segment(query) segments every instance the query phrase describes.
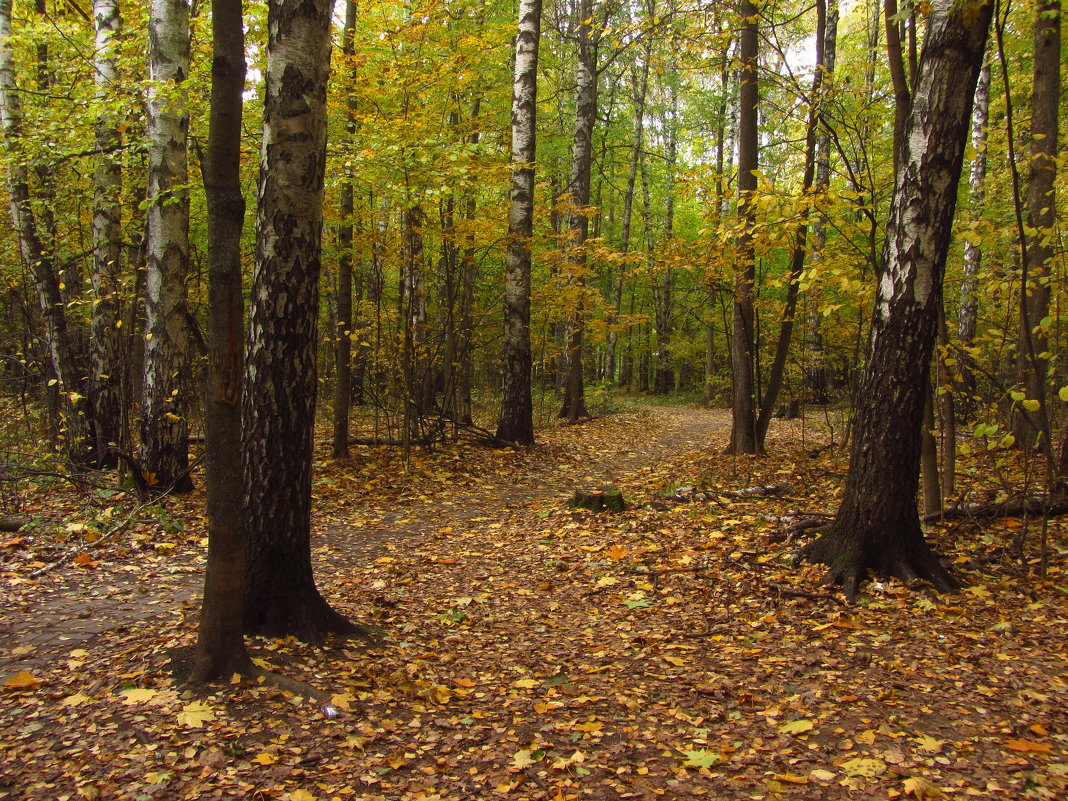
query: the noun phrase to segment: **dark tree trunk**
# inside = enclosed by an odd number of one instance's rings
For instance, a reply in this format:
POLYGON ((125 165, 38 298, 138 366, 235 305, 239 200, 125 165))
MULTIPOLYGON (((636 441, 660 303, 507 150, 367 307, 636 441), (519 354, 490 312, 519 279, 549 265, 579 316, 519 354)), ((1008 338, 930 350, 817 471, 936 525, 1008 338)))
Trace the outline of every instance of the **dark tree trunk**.
POLYGON ((578 7, 578 67, 575 124, 572 147, 572 170, 568 191, 570 208, 569 219, 568 256, 570 280, 578 286, 578 305, 571 317, 566 347, 567 367, 564 400, 559 417, 575 421, 588 415, 584 399, 583 348, 585 321, 584 295, 588 240, 593 134, 597 116, 598 90, 598 73, 597 64, 599 31, 595 31, 594 0, 580 0, 578 7))
POLYGON ((326 133, 326 89, 329 67, 332 0, 310 0, 299 5, 274 0, 268 6, 268 38, 255 271, 251 290, 242 437, 248 537, 244 614, 246 631, 274 636, 293 635, 313 642, 326 632, 352 632, 355 627, 329 606, 315 586, 311 559, 310 522, 312 457, 317 381, 316 357, 326 133))
POLYGON ((236 500, 242 497, 241 419, 243 304, 241 273, 241 238, 245 207, 240 181, 240 147, 245 65, 241 0, 212 0, 213 54, 209 132, 204 164, 204 181, 208 204, 208 349, 208 382, 205 406, 206 463, 206 494, 209 540, 203 602, 191 680, 201 682, 251 671, 252 667, 243 639, 243 598, 246 542, 244 506, 236 500))
POLYGON ((534 442, 531 378, 532 363, 530 333, 530 278, 533 224, 534 168, 536 145, 536 107, 537 65, 542 5, 541 0, 522 0, 519 11, 518 35, 516 41, 512 110, 512 181, 509 217, 509 243, 505 281, 505 310, 503 398, 497 437, 503 440, 528 445, 534 442))
POLYGON ((905 127, 872 324, 871 356, 863 376, 843 500, 831 529, 804 551, 808 558, 829 565, 828 583, 841 584, 851 599, 870 571, 880 577, 895 577, 910 583, 920 578, 947 592, 958 586, 923 537, 917 506, 920 437, 926 382, 942 296, 942 283, 973 96, 991 16, 991 4, 964 6, 950 0, 937 0, 932 10, 910 114, 905 127))
POLYGON ((1052 297, 1050 265, 1054 257, 1055 227, 1057 222, 1056 189, 1060 92, 1061 42, 1060 0, 1039 0, 1034 31, 1034 64, 1030 126, 1031 140, 1023 266, 1021 281, 1021 321, 1017 349, 1019 379, 1026 397, 1015 411, 1013 430, 1018 445, 1025 448, 1041 449, 1052 462, 1053 456, 1050 438, 1046 383, 1049 370, 1049 329, 1040 324, 1048 316, 1052 297))
POLYGON ((756 428, 755 345, 754 289, 755 279, 755 256, 752 230, 757 218, 752 198, 757 188, 758 150, 759 145, 758 122, 758 11, 750 0, 741 0, 741 13, 744 19, 739 40, 739 62, 738 187, 738 214, 742 230, 737 239, 731 348, 732 378, 732 427, 729 453, 754 454, 760 452, 756 428))
MULTIPOLYGON (((352 361, 351 354, 353 273, 354 191, 352 176, 347 173, 342 183, 340 194, 339 260, 338 265, 337 292, 336 371, 333 414, 333 457, 338 458, 348 457, 349 431, 349 417, 352 394, 352 361)), ((356 0, 347 0, 345 21, 342 37, 342 50, 351 80, 355 80, 350 64, 354 54, 354 36, 356 21, 356 0)), ((350 90, 346 96, 346 133, 351 137, 355 132, 355 95, 350 90)))

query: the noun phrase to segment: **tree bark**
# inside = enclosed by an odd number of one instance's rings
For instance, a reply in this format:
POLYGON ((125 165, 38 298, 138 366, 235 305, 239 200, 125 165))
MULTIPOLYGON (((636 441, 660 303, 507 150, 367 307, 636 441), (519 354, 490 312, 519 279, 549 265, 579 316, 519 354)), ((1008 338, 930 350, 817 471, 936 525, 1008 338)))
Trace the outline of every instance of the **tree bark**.
POLYGON ((3 132, 2 143, 9 159, 6 173, 9 207, 23 262, 30 272, 37 294, 44 326, 44 337, 60 391, 61 425, 64 451, 74 463, 86 464, 93 446, 86 402, 85 376, 78 358, 77 331, 68 319, 54 255, 40 231, 34 212, 34 205, 30 187, 30 171, 18 144, 22 134, 23 119, 11 42, 12 0, 0 0, 0 128, 3 132))
POLYGON ((572 147, 572 167, 568 191, 570 210, 568 222, 568 260, 570 279, 578 288, 577 307, 571 316, 566 348, 567 366, 564 400, 559 416, 574 421, 589 416, 584 402, 583 347, 585 320, 585 276, 587 269, 587 245, 589 230, 589 210, 591 178, 593 129, 596 123, 598 96, 598 33, 594 29, 594 0, 580 0, 578 7, 578 69, 576 95, 576 113, 572 147))
MULTIPOLYGON (((335 458, 346 458, 349 453, 349 417, 352 395, 352 303, 353 285, 354 189, 352 176, 346 172, 341 186, 340 201, 339 253, 337 288, 336 372, 333 412, 333 436, 332 451, 335 458)), ((346 0, 346 13, 342 39, 342 50, 350 80, 356 81, 351 62, 354 56, 354 37, 357 12, 356 0, 346 0)), ((356 108, 355 94, 348 90, 345 103, 346 133, 351 138, 355 133, 356 122, 355 118, 356 108)))
POLYGON ((732 427, 729 453, 754 454, 761 452, 756 428, 755 345, 754 303, 755 261, 753 230, 756 220, 756 211, 753 202, 757 184, 759 136, 758 131, 758 11, 750 0, 741 0, 742 23, 739 46, 738 199, 739 232, 736 242, 732 336, 731 341, 732 391, 732 427))
POLYGON ((536 110, 537 66, 542 8, 542 0, 521 0, 515 54, 512 108, 512 181, 509 216, 509 246, 506 265, 504 327, 504 368, 502 410, 496 436, 502 440, 528 445, 534 442, 531 378, 532 360, 530 334, 530 307, 531 263, 536 142, 536 110))
POLYGON ((871 334, 871 357, 864 372, 843 500, 830 530, 804 550, 809 559, 829 565, 827 583, 842 584, 848 597, 853 598, 870 571, 882 578, 895 577, 907 582, 923 579, 941 590, 954 590, 958 586, 923 537, 917 507, 920 436, 927 373, 934 341, 946 259, 974 90, 982 59, 993 4, 963 5, 950 0, 938 0, 933 4, 903 144, 883 253, 871 334))
POLYGON ((114 457, 109 456, 109 446, 127 447, 123 441, 124 371, 120 322, 120 291, 122 240, 120 195, 122 176, 119 149, 121 139, 113 115, 107 111, 119 84, 116 50, 122 24, 118 0, 94 0, 95 45, 94 72, 100 116, 95 131, 98 160, 94 176, 93 261, 92 279, 93 297, 90 346, 91 366, 90 392, 95 438, 95 462, 100 465, 114 465, 114 457))
POLYGON ((206 497, 209 541, 203 601, 191 677, 197 683, 253 670, 243 639, 243 598, 246 542, 244 506, 236 500, 242 497, 241 422, 243 308, 241 268, 241 238, 245 207, 240 180, 240 153, 243 91, 246 71, 241 0, 212 0, 213 57, 209 131, 203 171, 208 207, 208 348, 208 379, 205 408, 206 461, 206 497))
POLYGON ((1048 318, 1052 293, 1050 265, 1054 256, 1056 209, 1055 185, 1057 174, 1058 136, 1058 116, 1060 100, 1061 0, 1040 0, 1036 13, 1034 40, 1034 64, 1030 127, 1031 139, 1027 197, 1027 218, 1021 282, 1021 322, 1017 347, 1018 373, 1026 398, 1016 410, 1013 428, 1017 443, 1022 447, 1040 449, 1052 460, 1046 383, 1050 359, 1048 318))
POLYGON ((188 0, 152 0, 149 24, 149 64, 150 84, 148 102, 149 176, 147 235, 146 335, 144 396, 141 413, 141 465, 154 479, 154 486, 179 492, 191 491, 193 484, 188 472, 188 424, 190 383, 189 318, 186 287, 189 261, 189 203, 187 153, 188 116, 183 85, 189 71, 190 37, 188 0))
POLYGON ((312 642, 328 632, 352 632, 355 627, 329 606, 315 586, 311 557, 310 528, 312 455, 317 377, 316 353, 326 135, 326 90, 329 68, 332 0, 311 0, 298 4, 272 0, 268 7, 268 39, 255 263, 250 305, 245 391, 242 408, 245 499, 248 537, 244 615, 246 632, 278 636, 293 635, 312 642))

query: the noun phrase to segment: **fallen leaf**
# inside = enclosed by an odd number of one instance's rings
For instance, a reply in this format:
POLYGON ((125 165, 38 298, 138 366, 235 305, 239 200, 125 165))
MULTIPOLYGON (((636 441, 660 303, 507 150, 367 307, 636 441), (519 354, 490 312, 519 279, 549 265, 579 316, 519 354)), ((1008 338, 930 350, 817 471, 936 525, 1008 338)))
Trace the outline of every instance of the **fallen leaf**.
POLYGON ((625 546, 617 545, 612 545, 608 550, 606 554, 611 561, 622 561, 628 554, 628 550, 625 546))
POLYGON ((1011 739, 1002 744, 1005 748, 1022 753, 1037 753, 1048 754, 1052 753, 1053 748, 1051 744, 1019 739, 1011 739))
POLYGON ((945 797, 941 789, 936 785, 927 779, 920 777, 912 777, 905 779, 903 785, 903 789, 906 796, 912 796, 919 801, 928 801, 931 799, 937 799, 945 797))
POLYGON ((922 750, 934 753, 938 753, 942 750, 945 740, 941 740, 929 735, 920 735, 914 739, 919 745, 922 750))
POLYGON ((861 776, 870 778, 880 775, 886 771, 886 764, 882 759, 874 758, 855 758, 844 762, 841 766, 848 776, 861 776))
POLYGON ((208 705, 198 701, 193 701, 185 706, 177 716, 179 724, 192 728, 201 728, 205 723, 214 719, 215 715, 214 710, 208 705))
POLYGON ((476 682, 470 679, 464 678, 457 678, 452 681, 458 686, 466 688, 471 688, 476 686, 476 682))
POLYGON ((534 764, 539 760, 533 758, 531 750, 521 749, 514 754, 512 759, 511 768, 519 770, 534 764))
POLYGON ((77 707, 90 700, 89 697, 81 693, 75 693, 75 694, 68 696, 61 701, 61 705, 68 707, 77 707))
POLYGON ((267 752, 261 752, 251 759, 251 762, 266 766, 275 764, 278 760, 276 756, 267 752))
POLYGON ((42 680, 38 678, 26 671, 21 671, 9 677, 4 682, 4 686, 10 689, 17 690, 21 690, 34 689, 42 684, 42 680))
POLYGON ((808 777, 792 774, 776 774, 772 777, 777 781, 793 784, 804 785, 809 783, 808 777))
POLYGON ((799 719, 782 724, 779 728, 780 733, 798 735, 812 730, 815 727, 813 721, 806 719, 799 719))
POLYGON ((157 696, 157 690, 146 688, 136 688, 134 689, 126 690, 121 693, 124 705, 132 705, 150 702, 157 696))
POLYGON ((91 558, 88 553, 83 552, 73 559, 73 563, 82 567, 89 568, 94 568, 98 566, 99 562, 91 558))
POLYGON ((523 689, 531 689, 539 686, 541 682, 535 679, 529 678, 525 678, 513 682, 512 686, 523 689))
POLYGON ((718 752, 705 749, 683 750, 682 753, 684 757, 683 763, 686 767, 703 768, 711 767, 719 762, 722 757, 718 752))

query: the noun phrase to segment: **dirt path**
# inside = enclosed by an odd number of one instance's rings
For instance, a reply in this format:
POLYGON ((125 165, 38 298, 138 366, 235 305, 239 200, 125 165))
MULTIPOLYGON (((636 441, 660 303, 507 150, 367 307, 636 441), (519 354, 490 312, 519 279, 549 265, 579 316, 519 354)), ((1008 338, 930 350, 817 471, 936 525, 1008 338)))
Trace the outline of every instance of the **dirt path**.
MULTIPOLYGON (((648 475, 728 436, 729 415, 723 411, 692 408, 642 406, 638 411, 606 417, 571 428, 559 428, 546 432, 538 446, 508 459, 515 471, 479 477, 476 494, 468 487, 457 487, 402 506, 391 504, 381 509, 357 507, 317 517, 313 539, 317 569, 335 572, 358 569, 409 540, 420 540, 427 532, 522 521, 539 509, 562 505, 574 490, 615 483, 627 497, 646 492, 648 475)), ((7 676, 23 669, 39 673, 62 668, 72 651, 87 650, 103 635, 141 622, 196 614, 202 584, 204 552, 201 546, 183 544, 166 553, 166 558, 145 559, 134 552, 126 561, 104 562, 91 570, 67 563, 35 580, 10 579, 6 602, 0 616, 0 674, 7 676)))

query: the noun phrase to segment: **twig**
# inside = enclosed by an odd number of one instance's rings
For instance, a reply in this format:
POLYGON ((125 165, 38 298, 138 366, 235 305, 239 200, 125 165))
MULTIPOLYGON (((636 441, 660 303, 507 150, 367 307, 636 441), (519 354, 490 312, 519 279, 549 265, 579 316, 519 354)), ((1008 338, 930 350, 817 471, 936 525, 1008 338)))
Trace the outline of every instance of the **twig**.
POLYGON ((836 596, 825 593, 814 593, 797 590, 774 583, 768 583, 767 586, 785 596, 805 598, 815 600, 829 600, 844 606, 847 605, 845 601, 836 596))

